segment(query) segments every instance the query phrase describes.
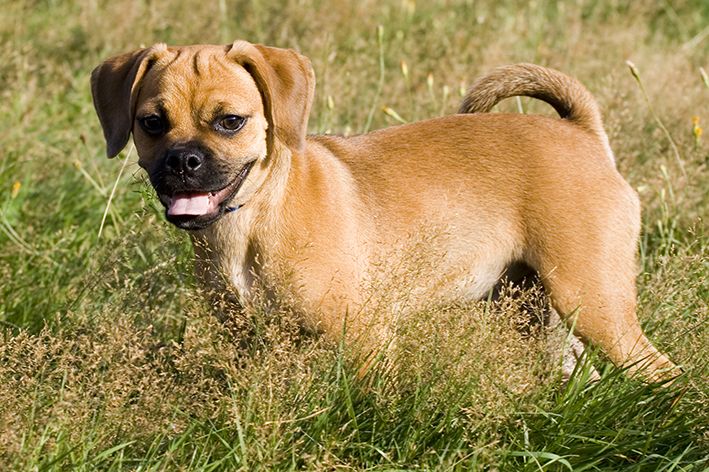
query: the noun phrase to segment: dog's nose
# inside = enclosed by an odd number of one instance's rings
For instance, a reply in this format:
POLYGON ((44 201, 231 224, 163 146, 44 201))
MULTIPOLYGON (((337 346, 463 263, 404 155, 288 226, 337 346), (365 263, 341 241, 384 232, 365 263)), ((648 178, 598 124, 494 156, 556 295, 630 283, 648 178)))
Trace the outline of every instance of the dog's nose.
POLYGON ((166 159, 166 166, 173 171, 181 175, 194 173, 196 171, 201 167, 204 161, 204 157, 202 153, 193 149, 176 149, 168 152, 166 159))

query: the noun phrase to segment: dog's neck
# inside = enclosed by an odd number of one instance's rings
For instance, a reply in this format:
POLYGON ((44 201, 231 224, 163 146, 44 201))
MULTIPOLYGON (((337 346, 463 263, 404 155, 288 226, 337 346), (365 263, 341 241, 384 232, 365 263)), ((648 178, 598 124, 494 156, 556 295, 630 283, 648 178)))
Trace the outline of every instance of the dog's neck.
POLYGON ((263 275, 265 265, 281 252, 284 245, 281 239, 283 232, 276 229, 283 226, 284 209, 287 204, 285 190, 292 173, 293 157, 287 148, 277 142, 274 153, 257 162, 244 183, 242 189, 234 200, 235 211, 227 213, 218 221, 204 229, 190 232, 195 254, 195 262, 198 279, 207 286, 213 286, 217 283, 224 288, 236 291, 242 304, 250 303, 254 295, 254 285, 257 278, 263 275))

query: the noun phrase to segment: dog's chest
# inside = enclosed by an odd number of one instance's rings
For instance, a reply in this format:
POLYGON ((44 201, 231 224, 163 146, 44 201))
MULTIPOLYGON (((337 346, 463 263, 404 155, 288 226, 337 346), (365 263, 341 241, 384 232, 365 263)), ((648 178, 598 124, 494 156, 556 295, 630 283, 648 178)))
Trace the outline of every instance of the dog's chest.
MULTIPOLYGON (((206 230, 193 235, 192 239, 195 255, 196 273, 202 284, 209 288, 217 290, 227 290, 236 292, 240 303, 249 304, 255 296, 256 274, 256 251, 251 247, 253 239, 249 235, 248 231, 243 231, 244 219, 250 215, 228 215, 219 222, 206 230)), ((247 209, 237 210, 246 213, 247 209)))

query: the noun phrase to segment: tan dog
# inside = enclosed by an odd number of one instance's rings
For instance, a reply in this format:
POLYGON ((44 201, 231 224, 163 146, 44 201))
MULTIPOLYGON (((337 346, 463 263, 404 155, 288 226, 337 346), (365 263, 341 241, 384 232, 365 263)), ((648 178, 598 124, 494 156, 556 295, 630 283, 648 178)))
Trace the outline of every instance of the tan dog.
POLYGON ((95 106, 105 133, 109 158, 118 154, 133 134, 140 161, 166 210, 167 220, 189 231, 195 247, 197 275, 206 284, 236 293, 241 304, 253 303, 256 280, 287 288, 296 298, 311 325, 336 339, 346 323, 349 336, 368 336, 367 343, 374 348, 382 342, 382 330, 370 330, 379 312, 366 308, 378 283, 403 272, 398 258, 412 256, 411 268, 426 267, 410 280, 412 301, 435 295, 441 302, 484 298, 501 278, 522 279, 530 270, 537 273, 554 307, 583 340, 598 343, 618 366, 638 362, 656 372, 674 365, 654 348, 643 333, 636 317, 635 261, 640 225, 639 198, 617 171, 595 100, 580 83, 562 73, 529 64, 498 68, 471 88, 458 114, 390 128, 355 137, 306 136, 315 78, 309 60, 293 51, 236 41, 233 45, 169 48, 162 44, 107 59, 93 73, 91 83, 95 106), (485 113, 502 99, 517 95, 531 96, 551 103, 563 119, 532 115, 485 113))

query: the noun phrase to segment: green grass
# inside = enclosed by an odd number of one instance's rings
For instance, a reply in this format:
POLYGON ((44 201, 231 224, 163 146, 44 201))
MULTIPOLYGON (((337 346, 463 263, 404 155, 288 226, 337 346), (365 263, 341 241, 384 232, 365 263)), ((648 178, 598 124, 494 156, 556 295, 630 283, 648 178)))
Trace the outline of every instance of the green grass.
MULTIPOLYGON (((707 227, 709 139, 692 130, 709 124, 709 90, 698 69, 709 69, 709 3, 679 0, 557 2, 506 0, 414 2, 395 0, 374 2, 298 0, 204 2, 155 0, 0 1, 0 297, 0 470, 301 470, 700 471, 709 468, 709 238, 707 227), (492 306, 484 302, 464 307, 446 307, 407 316, 395 347, 362 378, 347 351, 301 336, 287 314, 250 313, 258 336, 249 353, 216 320, 193 280, 191 247, 185 234, 169 226, 127 147, 118 160, 106 160, 101 129, 93 111, 88 82, 90 71, 105 57, 159 41, 177 44, 232 42, 235 37, 298 50, 312 59, 318 82, 310 132, 352 133, 455 112, 461 87, 494 66, 524 61, 551 66, 579 77, 597 97, 621 173, 638 189, 644 207, 638 278, 641 321, 653 341, 686 369, 673 386, 640 384, 589 351, 590 362, 602 371, 602 381, 589 383, 584 366, 565 388, 544 353, 548 340, 520 314, 519 305, 538 306, 531 295, 492 306), (624 61, 635 63, 637 80, 624 61)), ((501 110, 552 114, 550 108, 527 99, 500 105, 501 110)))

